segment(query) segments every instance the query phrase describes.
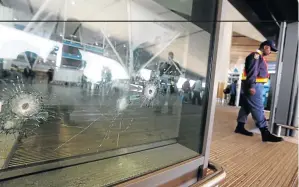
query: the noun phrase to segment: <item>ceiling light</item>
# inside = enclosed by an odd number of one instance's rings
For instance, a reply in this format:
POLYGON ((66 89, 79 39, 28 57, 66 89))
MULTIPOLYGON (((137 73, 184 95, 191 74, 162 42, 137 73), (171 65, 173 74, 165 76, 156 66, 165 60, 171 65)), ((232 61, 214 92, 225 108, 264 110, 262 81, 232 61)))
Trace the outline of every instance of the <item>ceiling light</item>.
POLYGON ((17 18, 13 18, 13 20, 17 20, 17 18))
POLYGON ((71 4, 74 5, 76 4, 75 1, 72 1, 71 4))

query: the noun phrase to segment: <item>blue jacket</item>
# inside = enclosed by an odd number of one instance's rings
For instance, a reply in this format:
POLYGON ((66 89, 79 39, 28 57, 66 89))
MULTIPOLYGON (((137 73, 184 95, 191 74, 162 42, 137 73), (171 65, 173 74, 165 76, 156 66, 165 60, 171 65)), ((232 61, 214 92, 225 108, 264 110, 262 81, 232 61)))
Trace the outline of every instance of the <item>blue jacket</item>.
POLYGON ((244 71, 242 76, 242 80, 245 84, 247 88, 253 88, 256 83, 264 83, 268 82, 268 68, 266 60, 263 58, 262 53, 260 50, 257 50, 257 52, 254 52, 247 56, 245 62, 245 66, 244 71))

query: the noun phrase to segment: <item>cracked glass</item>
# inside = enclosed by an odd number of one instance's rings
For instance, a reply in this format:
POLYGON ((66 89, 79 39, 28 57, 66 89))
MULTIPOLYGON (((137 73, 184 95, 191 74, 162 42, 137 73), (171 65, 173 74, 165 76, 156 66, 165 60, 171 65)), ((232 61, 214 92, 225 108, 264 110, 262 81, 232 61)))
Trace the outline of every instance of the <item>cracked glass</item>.
POLYGON ((136 0, 107 0, 103 1, 95 0, 84 1, 80 0, 1 0, 2 20, 7 20, 0 23, 0 110, 1 162, 1 168, 14 168, 91 154, 101 154, 108 151, 137 146, 172 140, 198 153, 203 142, 205 89, 211 33, 193 23, 187 21, 186 17, 192 14, 192 1, 182 1, 167 7, 167 2, 136 0), (179 3, 185 3, 181 15, 179 3))

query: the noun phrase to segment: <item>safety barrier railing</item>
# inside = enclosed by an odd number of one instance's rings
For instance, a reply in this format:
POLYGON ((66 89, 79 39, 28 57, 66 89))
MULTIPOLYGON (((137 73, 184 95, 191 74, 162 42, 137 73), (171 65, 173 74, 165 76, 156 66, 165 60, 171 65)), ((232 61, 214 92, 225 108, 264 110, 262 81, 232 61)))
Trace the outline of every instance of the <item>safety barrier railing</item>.
POLYGON ((283 128, 291 130, 295 130, 298 131, 298 127, 288 125, 278 124, 277 125, 278 129, 277 132, 277 136, 279 136, 280 138, 281 134, 281 129, 283 128))

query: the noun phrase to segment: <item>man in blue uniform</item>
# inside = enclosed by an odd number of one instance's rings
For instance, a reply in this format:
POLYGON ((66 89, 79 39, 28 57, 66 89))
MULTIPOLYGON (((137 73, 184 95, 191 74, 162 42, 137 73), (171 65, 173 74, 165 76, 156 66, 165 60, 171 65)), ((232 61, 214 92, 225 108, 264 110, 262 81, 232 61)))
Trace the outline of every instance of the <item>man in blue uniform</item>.
POLYGON ((272 135, 268 130, 267 125, 267 121, 264 115, 263 94, 263 90, 264 84, 268 82, 268 68, 267 63, 264 57, 270 54, 271 51, 276 52, 277 50, 273 41, 266 41, 260 44, 260 48, 248 56, 245 61, 245 65, 242 77, 242 89, 243 93, 242 98, 241 108, 239 112, 237 121, 238 123, 235 132, 248 136, 253 136, 253 133, 246 130, 243 126, 246 124, 248 115, 251 114, 255 122, 257 127, 260 129, 263 142, 279 142, 283 140, 283 138, 272 135))

